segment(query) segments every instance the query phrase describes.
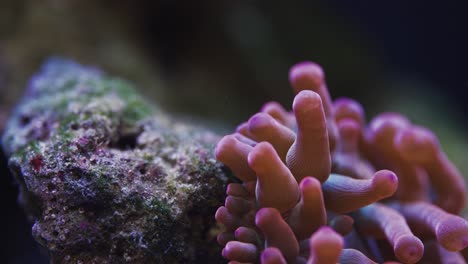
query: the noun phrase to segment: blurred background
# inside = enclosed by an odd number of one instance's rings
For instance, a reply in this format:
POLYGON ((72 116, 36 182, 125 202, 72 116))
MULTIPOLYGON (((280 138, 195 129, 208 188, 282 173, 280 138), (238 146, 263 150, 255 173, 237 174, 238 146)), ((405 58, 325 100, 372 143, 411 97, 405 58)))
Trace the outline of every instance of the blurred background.
MULTIPOLYGON (((298 61, 311 60, 322 65, 326 73, 328 85, 333 99, 344 96, 358 99, 367 111, 367 119, 382 111, 397 111, 408 115, 412 121, 435 130, 450 158, 468 175, 468 143, 465 117, 468 112, 467 96, 468 84, 467 50, 468 20, 466 16, 466 1, 355 1, 335 0, 297 1, 211 0, 198 1, 180 0, 141 1, 119 0, 82 1, 78 0, 1 0, 0 5, 0 134, 10 112, 19 98, 29 78, 47 57, 56 56, 71 58, 81 63, 94 65, 111 74, 123 77, 135 83, 147 97, 172 114, 196 121, 201 121, 218 131, 228 131, 257 111, 266 101, 275 100, 290 108, 293 97, 287 78, 288 68, 298 61)), ((30 234, 30 224, 16 204, 16 186, 6 167, 6 158, 1 154, 0 159, 2 218, 2 242, 0 263, 48 263, 47 257, 42 255, 30 234)))

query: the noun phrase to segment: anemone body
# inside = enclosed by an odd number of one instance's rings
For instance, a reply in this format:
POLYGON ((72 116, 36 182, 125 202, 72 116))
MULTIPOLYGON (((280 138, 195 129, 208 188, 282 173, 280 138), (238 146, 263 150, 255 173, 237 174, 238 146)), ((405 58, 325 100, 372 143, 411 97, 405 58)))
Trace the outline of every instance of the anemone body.
POLYGON ((442 150, 435 135, 427 129, 414 125, 405 117, 396 113, 382 113, 366 124, 364 108, 355 100, 344 98, 332 101, 326 85, 324 72, 320 66, 311 62, 302 62, 292 67, 289 74, 290 83, 296 95, 290 112, 274 101, 265 104, 260 111, 238 127, 235 133, 224 137, 216 147, 217 158, 231 169, 241 182, 228 185, 226 203, 217 210, 216 219, 225 229, 218 237, 218 242, 224 247, 222 255, 233 263, 243 262, 269 264, 292 263, 416 263, 420 260, 433 263, 465 263, 462 255, 458 252, 468 246, 468 222, 457 215, 464 206, 465 186, 461 174, 442 150), (425 245, 429 245, 430 251, 424 249, 425 245))

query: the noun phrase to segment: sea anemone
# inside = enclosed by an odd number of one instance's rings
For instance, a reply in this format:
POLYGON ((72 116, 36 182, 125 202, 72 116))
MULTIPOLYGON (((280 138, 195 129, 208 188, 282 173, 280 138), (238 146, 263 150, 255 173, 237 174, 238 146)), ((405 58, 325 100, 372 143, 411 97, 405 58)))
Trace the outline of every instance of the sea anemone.
POLYGON ((435 135, 428 129, 413 124, 402 115, 395 113, 382 113, 366 123, 363 107, 353 99, 343 98, 332 101, 325 82, 324 72, 320 66, 311 62, 302 62, 292 67, 289 73, 290 83, 296 95, 290 113, 277 102, 269 102, 246 122, 239 125, 236 132, 221 139, 215 149, 216 158, 230 168, 240 181, 227 186, 225 205, 217 210, 215 217, 224 230, 218 236, 218 243, 223 246, 222 255, 232 263, 338 263, 379 263, 397 261, 404 263, 435 261, 442 263, 466 263, 459 251, 468 246, 468 222, 458 215, 464 206, 465 186, 461 174, 442 150, 435 135))

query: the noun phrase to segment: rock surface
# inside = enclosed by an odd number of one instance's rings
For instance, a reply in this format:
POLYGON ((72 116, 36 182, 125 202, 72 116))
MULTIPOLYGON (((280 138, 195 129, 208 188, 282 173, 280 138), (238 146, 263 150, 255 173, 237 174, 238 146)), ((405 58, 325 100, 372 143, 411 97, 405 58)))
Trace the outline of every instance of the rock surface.
POLYGON ((3 137, 3 148, 9 159, 9 167, 19 184, 20 192, 19 200, 34 223, 32 232, 36 240, 48 250, 52 262, 63 263, 172 263, 217 261, 219 249, 211 234, 215 226, 213 216, 215 209, 223 200, 225 186, 229 176, 223 170, 221 165, 214 160, 212 150, 219 137, 206 130, 174 121, 157 108, 150 105, 137 95, 129 83, 106 75, 96 69, 82 66, 70 61, 51 58, 31 80, 24 97, 7 123, 3 137))

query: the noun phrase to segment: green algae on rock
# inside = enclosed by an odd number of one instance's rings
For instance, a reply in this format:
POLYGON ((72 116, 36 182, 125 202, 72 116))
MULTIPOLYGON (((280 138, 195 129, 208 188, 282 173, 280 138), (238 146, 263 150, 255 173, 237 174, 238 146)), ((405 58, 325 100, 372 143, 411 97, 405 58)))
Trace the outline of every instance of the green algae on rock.
POLYGON ((36 240, 48 250, 52 262, 63 263, 156 263, 201 262, 218 260, 216 243, 210 233, 215 226, 212 215, 224 196, 224 190, 228 177, 220 164, 214 160, 212 149, 219 137, 206 130, 172 120, 160 110, 144 101, 127 82, 108 76, 96 69, 61 59, 50 59, 31 80, 25 95, 8 122, 3 137, 3 148, 9 159, 9 166, 19 185, 20 191, 19 200, 34 223, 33 234, 36 240))

